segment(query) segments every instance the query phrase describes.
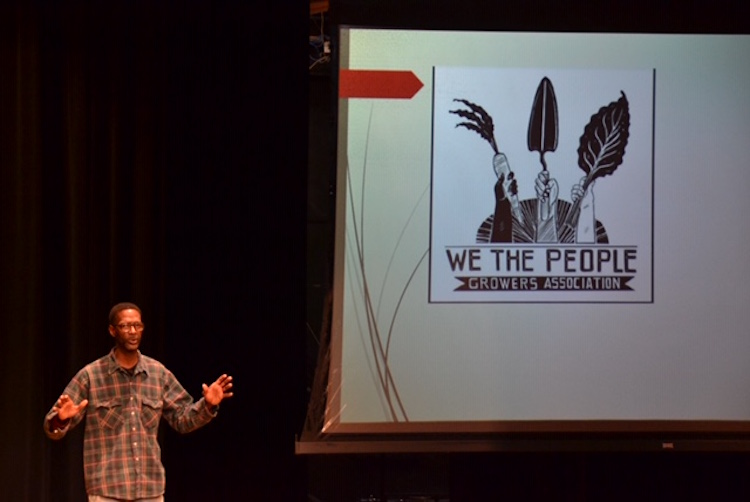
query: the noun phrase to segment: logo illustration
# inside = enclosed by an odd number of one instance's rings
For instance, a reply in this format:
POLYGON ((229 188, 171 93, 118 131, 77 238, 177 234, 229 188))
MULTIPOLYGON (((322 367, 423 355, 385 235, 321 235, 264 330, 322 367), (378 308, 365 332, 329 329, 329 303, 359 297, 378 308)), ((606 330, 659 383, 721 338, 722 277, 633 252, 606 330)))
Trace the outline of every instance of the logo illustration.
POLYGON ((580 139, 578 165, 586 175, 571 190, 572 204, 559 198, 559 187, 556 179, 551 178, 544 154, 556 151, 558 140, 558 110, 553 85, 545 76, 538 87, 532 108, 528 129, 528 150, 538 152, 542 168, 535 182, 536 198, 519 201, 517 181, 506 157, 498 148, 492 117, 480 106, 463 99, 454 99, 466 106, 468 110, 457 109, 449 111, 467 120, 456 124, 476 132, 488 141, 494 152, 493 165, 497 180, 495 187, 495 211, 480 225, 477 235, 477 243, 516 242, 591 242, 608 243, 604 226, 594 218, 595 212, 593 190, 596 179, 612 174, 623 161, 628 138, 629 120, 628 102, 624 92, 618 100, 601 109, 592 117, 580 139))
MULTIPOLYGON (((552 76, 541 75, 521 126, 519 99, 524 83, 527 90, 532 70, 481 72, 473 69, 435 71, 431 273, 430 301, 487 302, 651 302, 651 209, 653 169, 650 154, 653 123, 642 119, 635 122, 639 129, 632 135, 630 91, 617 86, 619 74, 600 73, 605 84, 590 96, 576 88, 561 109, 552 76), (483 140, 484 164, 492 167, 492 177, 485 178, 486 191, 462 182, 452 173, 468 169, 460 157, 463 151, 471 164, 478 158, 476 135, 483 140), (458 231, 458 214, 472 214, 493 195, 494 208, 458 231), (517 130, 522 127, 525 134, 525 153, 521 155, 517 130), (575 116, 580 125, 574 138, 572 120, 566 121, 566 114, 575 116), (468 210, 460 211, 448 199, 462 200, 468 210), (648 211, 631 211, 633 204, 648 205, 648 211), (502 97, 503 87, 494 82, 506 80, 507 96, 502 97), (474 133, 457 138, 456 129, 474 133), (493 86, 481 88, 475 82, 492 82, 493 86), (504 121, 504 134, 497 131, 499 121, 504 121), (472 197, 459 194, 462 186, 472 197), (443 204, 451 205, 454 210, 447 212, 443 204), (466 229, 472 228, 470 244, 466 229), (499 104, 509 108, 507 115, 499 104)), ((638 116, 651 117, 649 106, 653 107, 653 93, 648 72, 632 72, 623 83, 633 82, 638 116)), ((560 72, 559 79, 566 85, 584 81, 595 88, 596 81, 573 71, 560 72)))

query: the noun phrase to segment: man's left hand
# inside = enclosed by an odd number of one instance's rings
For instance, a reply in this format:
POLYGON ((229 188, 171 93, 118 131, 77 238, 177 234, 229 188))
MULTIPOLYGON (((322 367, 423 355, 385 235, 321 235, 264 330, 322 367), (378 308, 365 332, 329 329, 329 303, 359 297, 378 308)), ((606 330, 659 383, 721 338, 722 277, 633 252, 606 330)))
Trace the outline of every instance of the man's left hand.
POLYGON ((222 400, 233 396, 233 392, 231 390, 233 386, 232 381, 232 377, 225 374, 220 376, 217 380, 210 385, 202 384, 203 391, 203 395, 207 403, 212 406, 218 406, 222 400))

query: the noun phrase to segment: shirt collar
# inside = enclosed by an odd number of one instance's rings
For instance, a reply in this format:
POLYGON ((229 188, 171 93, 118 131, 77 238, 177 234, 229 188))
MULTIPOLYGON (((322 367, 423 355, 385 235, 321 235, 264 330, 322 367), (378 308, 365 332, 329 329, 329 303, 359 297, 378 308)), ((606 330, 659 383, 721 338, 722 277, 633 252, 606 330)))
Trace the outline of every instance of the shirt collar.
MULTIPOLYGON (((125 371, 118 363, 115 357, 115 348, 113 347, 109 353, 108 362, 108 366, 107 370, 108 374, 111 374, 118 370, 125 371)), ((138 353, 138 361, 135 366, 133 370, 134 375, 142 372, 147 373, 143 359, 139 350, 138 353)))

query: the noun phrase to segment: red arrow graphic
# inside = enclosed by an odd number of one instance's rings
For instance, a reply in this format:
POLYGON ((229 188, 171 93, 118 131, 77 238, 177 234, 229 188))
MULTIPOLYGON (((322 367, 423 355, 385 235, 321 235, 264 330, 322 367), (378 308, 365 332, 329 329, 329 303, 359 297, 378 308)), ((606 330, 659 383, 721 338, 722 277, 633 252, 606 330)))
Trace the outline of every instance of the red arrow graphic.
POLYGON ((424 85, 412 71, 352 70, 341 70, 339 76, 339 98, 380 98, 411 99, 424 85))

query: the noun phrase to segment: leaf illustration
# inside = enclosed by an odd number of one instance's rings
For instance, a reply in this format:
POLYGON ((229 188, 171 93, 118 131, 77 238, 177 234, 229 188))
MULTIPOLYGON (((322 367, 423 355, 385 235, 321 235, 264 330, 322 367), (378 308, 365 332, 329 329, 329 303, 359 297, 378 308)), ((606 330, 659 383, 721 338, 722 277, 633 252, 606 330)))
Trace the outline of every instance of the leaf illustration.
MULTIPOLYGON (((587 175, 581 188, 585 192, 593 181, 601 177, 612 174, 622 162, 629 135, 630 118, 629 113, 629 105, 626 95, 621 90, 621 97, 617 100, 602 108, 592 116, 580 139, 580 145, 578 149, 579 159, 578 164, 587 175)), ((582 198, 575 201, 565 219, 566 231, 574 231, 578 220, 580 205, 582 198)))
POLYGON ((629 135, 629 105, 626 95, 621 90, 621 97, 616 101, 602 108, 592 117, 580 139, 580 145, 578 149, 579 158, 578 163, 581 168, 587 175, 586 186, 596 179, 612 174, 622 162, 629 135))
POLYGON ((558 113, 556 97, 551 81, 545 76, 540 82, 537 89, 532 107, 529 124, 527 139, 529 151, 538 151, 540 154, 540 161, 545 172, 548 169, 544 157, 545 152, 556 151, 558 140, 558 113))
POLYGON ((494 124, 492 118, 482 107, 464 99, 454 99, 454 101, 459 102, 468 107, 470 111, 460 109, 448 111, 461 117, 468 120, 468 122, 460 122, 455 127, 464 127, 478 133, 484 139, 489 142, 495 153, 499 153, 496 141, 494 137, 494 124))

